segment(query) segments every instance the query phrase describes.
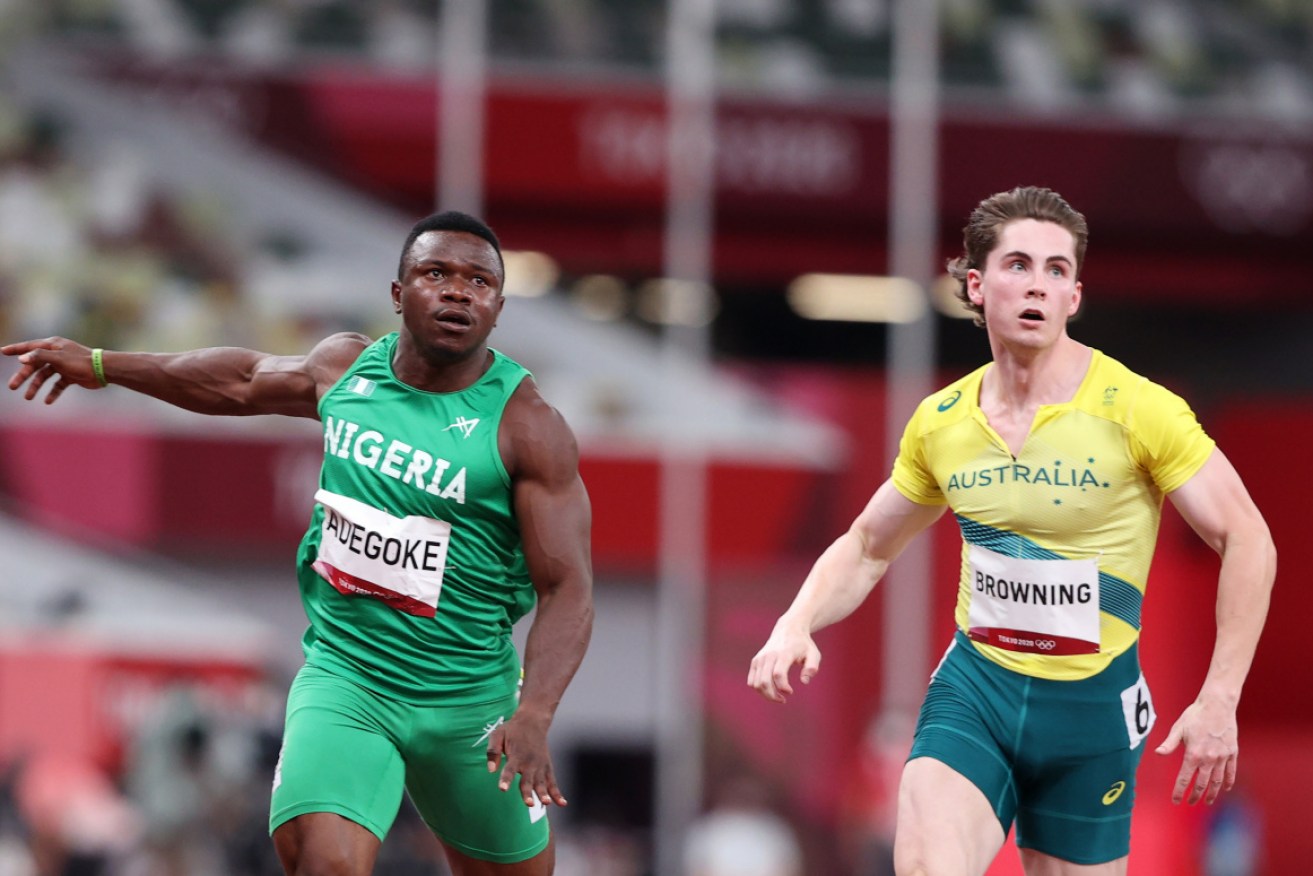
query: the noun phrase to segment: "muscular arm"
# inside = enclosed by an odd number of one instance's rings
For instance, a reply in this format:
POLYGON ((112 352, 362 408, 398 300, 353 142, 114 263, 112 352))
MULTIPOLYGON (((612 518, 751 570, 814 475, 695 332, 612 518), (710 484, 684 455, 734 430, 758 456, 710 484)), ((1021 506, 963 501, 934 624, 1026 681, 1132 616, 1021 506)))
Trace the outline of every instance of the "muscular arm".
POLYGON ((769 700, 782 703, 793 691, 787 677, 793 664, 803 663, 800 679, 807 684, 819 669, 820 653, 810 634, 851 614, 874 588, 892 562, 914 536, 933 524, 943 513, 947 506, 929 506, 912 502, 899 493, 891 481, 884 482, 849 529, 825 550, 812 568, 789 609, 779 618, 767 643, 753 659, 747 682, 769 700))
POLYGON ((1173 792, 1173 801, 1179 804, 1189 791, 1188 803, 1213 802, 1221 790, 1229 790, 1235 782, 1238 753, 1236 709, 1266 618, 1276 567, 1276 551, 1267 526, 1234 468, 1220 450, 1215 450, 1209 460, 1187 483, 1169 495, 1173 503, 1194 531, 1221 556, 1216 609, 1216 639, 1207 675, 1194 703, 1189 706, 1172 728, 1166 741, 1156 750, 1167 755, 1184 743, 1185 755, 1173 792))
POLYGON ((517 772, 521 774, 520 789, 527 805, 533 803, 532 792, 546 804, 566 805, 554 776, 546 739, 556 708, 582 660, 590 638, 593 618, 590 538, 591 514, 589 502, 578 468, 578 452, 574 436, 562 417, 542 399, 533 383, 527 378, 512 398, 503 417, 501 447, 513 480, 513 499, 531 579, 538 596, 537 610, 526 641, 523 690, 515 716, 489 742, 489 770, 495 769, 500 758, 505 757, 499 784, 506 790, 517 772))
MULTIPOLYGON (((216 415, 279 414, 315 418, 319 398, 343 374, 369 342, 368 337, 344 332, 323 340, 305 356, 279 356, 241 348, 215 347, 176 353, 161 353, 108 351, 103 354, 103 368, 107 381, 194 412, 216 415)), ((26 383, 25 399, 33 400, 51 377, 56 380, 44 399, 47 404, 55 402, 69 386, 101 389, 93 370, 91 349, 61 337, 10 344, 0 349, 4 354, 18 356, 20 367, 9 383, 9 389, 18 390, 26 383)))

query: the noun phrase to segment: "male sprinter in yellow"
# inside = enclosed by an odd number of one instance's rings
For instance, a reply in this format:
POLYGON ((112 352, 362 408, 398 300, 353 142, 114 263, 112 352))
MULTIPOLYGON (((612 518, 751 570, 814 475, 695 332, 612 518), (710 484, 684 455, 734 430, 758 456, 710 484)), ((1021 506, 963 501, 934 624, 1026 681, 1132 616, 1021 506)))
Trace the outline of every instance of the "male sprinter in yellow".
POLYGON ((314 514, 298 555, 298 578, 309 625, 303 640, 306 661, 289 691, 283 746, 273 780, 270 825, 275 847, 288 876, 368 876, 405 791, 442 844, 455 876, 551 876, 555 853, 543 807, 564 804, 548 752, 547 733, 559 701, 585 653, 592 621, 589 507, 572 432, 523 367, 486 344, 503 306, 504 269, 498 239, 483 222, 452 210, 416 222, 404 244, 390 299, 401 329, 375 341, 352 333, 329 336, 305 356, 276 356, 231 347, 162 354, 93 350, 57 337, 0 348, 21 363, 9 386, 32 400, 49 380, 48 404, 73 385, 95 390, 113 383, 199 413, 231 415, 280 414, 322 420, 324 456, 314 514), (523 676, 510 629, 537 602, 526 646, 523 676))
POLYGON ((1212 802, 1236 781, 1237 703, 1264 623, 1275 572, 1275 551, 1266 525, 1237 474, 1182 399, 1068 335, 1067 324, 1082 299, 1079 274, 1087 243, 1086 220, 1052 190, 1026 187, 991 196, 976 207, 964 231, 965 255, 950 264, 964 301, 988 332, 993 361, 923 401, 905 429, 891 478, 879 488, 849 530, 823 553, 752 664, 747 682, 773 702, 791 695, 790 668, 799 663, 804 684, 816 675, 821 659, 811 633, 848 615, 866 597, 907 542, 951 508, 964 535, 954 640, 933 676, 901 782, 894 857, 899 876, 968 876, 985 873, 1015 820, 1023 864, 1029 875, 1126 874, 1135 771, 1155 716, 1136 653, 1143 598, 1164 495, 1220 557, 1216 644, 1203 687, 1157 750, 1164 755, 1185 746, 1172 799, 1212 802))

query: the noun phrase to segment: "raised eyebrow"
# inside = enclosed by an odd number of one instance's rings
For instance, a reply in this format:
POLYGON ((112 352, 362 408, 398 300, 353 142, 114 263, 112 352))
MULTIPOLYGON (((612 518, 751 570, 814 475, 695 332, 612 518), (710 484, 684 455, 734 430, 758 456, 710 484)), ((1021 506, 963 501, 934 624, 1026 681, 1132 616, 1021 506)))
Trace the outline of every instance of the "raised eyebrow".
MULTIPOLYGON (((1003 257, 1003 261, 1009 261, 1015 258, 1019 258, 1029 262, 1033 260, 1030 254, 1023 251, 1016 250, 1006 253, 1003 257)), ((1067 257, 1061 254, 1050 256, 1045 260, 1045 264, 1050 264, 1058 262, 1071 266, 1074 263, 1067 257)))
MULTIPOLYGON (((423 271, 436 267, 447 269, 452 263, 446 260, 435 258, 422 259, 416 263, 417 268, 423 271)), ((496 271, 480 263, 472 262, 468 265, 474 274, 484 274, 496 277, 496 271)))

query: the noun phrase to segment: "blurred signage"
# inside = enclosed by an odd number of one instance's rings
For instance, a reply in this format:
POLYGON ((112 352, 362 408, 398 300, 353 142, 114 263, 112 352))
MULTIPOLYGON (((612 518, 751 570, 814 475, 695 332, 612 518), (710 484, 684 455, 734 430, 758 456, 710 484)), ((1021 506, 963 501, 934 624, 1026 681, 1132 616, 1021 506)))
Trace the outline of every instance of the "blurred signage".
MULTIPOLYGON (((1107 294, 1229 297, 1241 283, 1253 295, 1294 296, 1288 276, 1302 268, 1294 243, 1313 242, 1313 134, 1267 125, 1136 124, 1078 117, 1028 117, 996 108, 955 106, 945 113, 940 134, 940 243, 943 256, 956 254, 967 212, 984 196, 1022 184, 1046 185, 1061 192, 1090 218, 1098 253, 1087 279, 1103 279, 1107 294)), ((518 246, 552 252, 568 272, 605 270, 650 276, 660 271, 666 153, 665 98, 657 82, 496 77, 491 81, 486 118, 487 215, 518 246)), ((880 273, 886 269, 889 127, 883 89, 873 89, 869 97, 807 104, 726 96, 718 107, 715 265, 721 285, 780 284, 805 272, 880 273)), ((433 207, 438 94, 434 79, 332 64, 284 70, 233 69, 214 64, 156 63, 89 57, 96 75, 121 82, 148 98, 213 124, 227 124, 418 216, 433 207)))
POLYGON ((1313 153, 1301 144, 1272 136, 1247 136, 1226 132, 1184 138, 1181 147, 1181 173, 1186 186, 1206 212, 1219 227, 1235 233, 1257 233, 1281 237, 1297 235, 1307 230, 1313 209, 1313 153))
POLYGON ((33 635, 0 640, 0 767, 18 758, 50 754, 77 758, 117 771, 134 738, 160 710, 170 692, 186 690, 208 714, 254 722, 264 718, 270 710, 270 693, 259 656, 242 661, 229 654, 171 653, 164 649, 132 651, 67 636, 33 635))
MULTIPOLYGON (((728 113, 720 119, 716 149, 716 174, 723 191, 808 197, 846 197, 856 185, 862 173, 861 138, 857 130, 840 117, 833 119, 734 115, 728 113)), ((579 171, 625 185, 663 186, 667 167, 667 129, 664 111, 654 108, 646 110, 622 105, 605 105, 582 111, 577 123, 581 148, 579 171)))
MULTIPOLYGON (((85 424, 12 423, 0 425, 0 495, 32 522, 78 539, 91 532, 104 541, 205 558, 291 562, 309 521, 323 448, 314 435, 216 435, 197 417, 195 431, 162 430, 145 423, 131 429, 85 424)), ((818 548, 799 537, 816 529, 807 499, 825 473, 801 466, 716 459, 709 472, 714 513, 708 539, 713 560, 731 560, 793 549, 808 553, 818 548)), ((598 569, 644 578, 654 571, 657 555, 659 464, 652 448, 591 454, 585 446, 581 466, 594 510, 593 557, 598 569)))

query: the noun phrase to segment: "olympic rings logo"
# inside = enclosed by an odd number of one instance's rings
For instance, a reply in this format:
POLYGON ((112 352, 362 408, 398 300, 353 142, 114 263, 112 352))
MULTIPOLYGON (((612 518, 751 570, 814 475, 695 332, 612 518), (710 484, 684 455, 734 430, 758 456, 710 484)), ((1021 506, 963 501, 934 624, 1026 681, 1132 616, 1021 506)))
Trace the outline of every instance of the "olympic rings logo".
POLYGON ((1051 651, 1056 648, 1057 644, 1053 639, 1038 639, 1036 642, 1036 647, 1043 651, 1051 651))

